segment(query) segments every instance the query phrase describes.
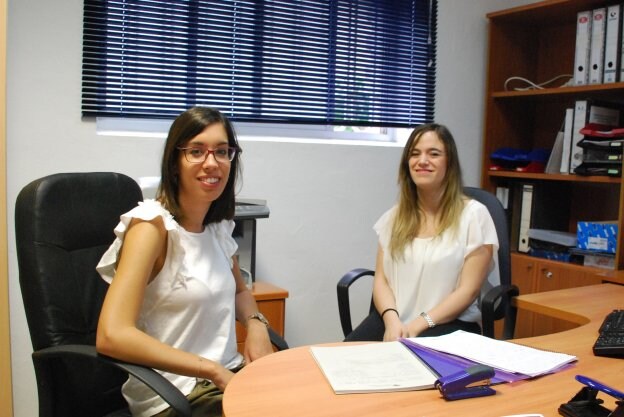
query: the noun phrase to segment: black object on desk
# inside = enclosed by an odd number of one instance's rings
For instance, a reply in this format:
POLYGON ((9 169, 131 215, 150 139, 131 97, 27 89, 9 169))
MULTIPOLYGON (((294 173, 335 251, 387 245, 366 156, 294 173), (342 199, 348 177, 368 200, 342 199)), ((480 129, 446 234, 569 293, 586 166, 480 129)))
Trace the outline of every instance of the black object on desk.
POLYGON ((617 356, 624 357, 624 310, 614 310, 606 316, 599 330, 599 335, 593 347, 593 351, 596 356, 617 356))
POLYGON ((624 393, 590 378, 582 375, 577 375, 575 379, 585 385, 570 401, 560 406, 558 410, 560 414, 566 417, 624 417, 624 393), (596 397, 600 391, 617 399, 616 404, 616 408, 612 411, 601 405, 604 401, 596 397))

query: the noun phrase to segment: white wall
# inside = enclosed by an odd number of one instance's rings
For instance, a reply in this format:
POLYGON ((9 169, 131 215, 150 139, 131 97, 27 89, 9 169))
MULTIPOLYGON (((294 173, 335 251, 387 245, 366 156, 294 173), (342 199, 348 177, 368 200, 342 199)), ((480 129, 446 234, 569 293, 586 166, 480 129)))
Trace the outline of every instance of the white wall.
MULTIPOLYGON (((257 277, 289 290, 286 319, 286 337, 291 346, 342 340, 338 317, 335 290, 337 279, 352 266, 373 267, 376 245, 372 224, 395 200, 397 163, 400 156, 400 148, 259 142, 249 142, 241 138, 243 148, 244 182, 241 196, 267 199, 271 212, 270 218, 258 221, 257 277)), ((162 147, 162 140, 96 136, 94 123, 80 120, 82 2, 78 0, 8 0, 7 110, 7 190, 8 218, 13 219, 15 198, 22 187, 36 178, 56 172, 83 171, 119 171, 135 177, 158 175, 158 163, 162 147)), ((486 35, 485 12, 527 2, 518 0, 440 0, 439 7, 436 119, 450 127, 457 139, 467 185, 478 184, 483 115, 486 35)), ((14 410, 15 417, 37 416, 36 388, 30 355, 31 347, 19 288, 12 219, 9 222, 9 283, 14 410)), ((370 294, 359 290, 360 312, 365 311, 370 294)))

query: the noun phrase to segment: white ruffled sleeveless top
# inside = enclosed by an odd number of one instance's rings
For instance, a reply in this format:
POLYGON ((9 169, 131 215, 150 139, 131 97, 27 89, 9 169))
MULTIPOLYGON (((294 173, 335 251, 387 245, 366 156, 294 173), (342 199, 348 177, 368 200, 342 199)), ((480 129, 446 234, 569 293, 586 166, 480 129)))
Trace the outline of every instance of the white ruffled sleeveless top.
MULTIPOLYGON (((234 222, 229 220, 208 224, 202 233, 191 233, 182 228, 158 201, 146 200, 120 218, 120 222, 114 230, 116 239, 105 253, 97 266, 97 270, 106 282, 111 283, 115 273, 116 262, 129 224, 133 218, 152 220, 158 216, 162 217, 168 236, 166 260, 161 271, 147 287, 137 326, 141 330, 164 343, 218 362, 227 368, 234 368, 242 363, 243 358, 237 351, 235 327, 235 282, 232 272, 232 258, 238 247, 232 236, 234 222)), ((129 404, 133 416, 150 416, 165 409, 169 406, 143 384, 131 377, 124 385, 122 391, 129 404)), ((198 381, 194 378, 158 371, 187 396, 198 381)))

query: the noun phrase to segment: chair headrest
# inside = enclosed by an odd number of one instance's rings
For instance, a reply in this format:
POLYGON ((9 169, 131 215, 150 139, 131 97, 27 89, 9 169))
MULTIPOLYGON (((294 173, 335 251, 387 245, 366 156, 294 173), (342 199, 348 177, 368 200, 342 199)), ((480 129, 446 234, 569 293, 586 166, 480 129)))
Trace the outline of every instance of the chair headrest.
POLYGON ((49 244, 71 250, 86 246, 84 242, 90 242, 90 245, 110 244, 114 236, 113 229, 119 220, 119 216, 133 207, 142 199, 140 188, 134 180, 126 175, 109 172, 93 172, 91 173, 64 173, 51 175, 31 182, 19 193, 16 210, 16 222, 23 217, 28 223, 22 226, 30 228, 31 237, 37 242, 44 241, 49 244))

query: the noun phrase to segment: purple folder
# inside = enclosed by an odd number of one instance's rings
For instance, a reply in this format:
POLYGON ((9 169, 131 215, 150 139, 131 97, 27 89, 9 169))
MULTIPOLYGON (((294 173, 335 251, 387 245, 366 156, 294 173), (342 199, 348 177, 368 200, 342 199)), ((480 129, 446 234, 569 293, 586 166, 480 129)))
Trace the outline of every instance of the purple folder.
MULTIPOLYGON (((477 362, 458 356, 438 351, 418 345, 407 339, 402 338, 400 341, 437 373, 440 377, 447 376, 460 371, 477 364, 477 362)), ((494 368, 495 370, 495 375, 491 380, 492 384, 512 382, 530 378, 529 376, 520 374, 513 373, 494 368)))

